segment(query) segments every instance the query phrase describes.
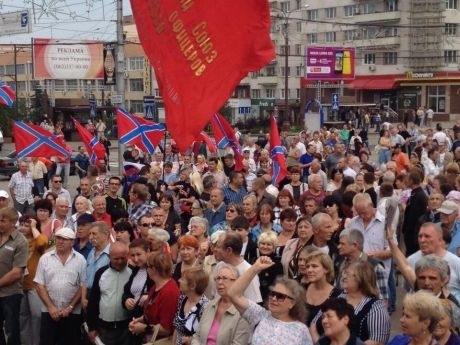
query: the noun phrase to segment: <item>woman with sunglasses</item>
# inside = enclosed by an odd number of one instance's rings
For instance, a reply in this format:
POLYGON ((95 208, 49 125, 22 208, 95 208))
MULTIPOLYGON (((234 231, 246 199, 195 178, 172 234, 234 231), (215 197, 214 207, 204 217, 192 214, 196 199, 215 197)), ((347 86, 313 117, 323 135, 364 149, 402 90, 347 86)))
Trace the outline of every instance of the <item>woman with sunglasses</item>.
POLYGON ((227 206, 225 216, 225 220, 216 224, 209 230, 209 234, 211 235, 215 232, 221 230, 226 231, 230 229, 230 225, 232 220, 239 216, 243 214, 243 211, 242 206, 236 203, 232 202, 230 202, 227 206))
POLYGON ((238 272, 233 266, 221 263, 219 263, 216 269, 216 274, 214 278, 217 293, 215 298, 210 301, 205 308, 199 324, 199 329, 193 336, 191 345, 214 344, 219 345, 238 344, 248 344, 250 339, 250 328, 248 323, 241 315, 235 307, 228 294, 228 290, 234 285, 239 276, 238 272))
POLYGON ((274 263, 269 257, 263 256, 258 259, 236 282, 229 290, 229 296, 236 308, 249 323, 253 331, 252 340, 251 345, 291 344, 302 345, 312 345, 312 340, 309 331, 305 324, 306 317, 307 313, 304 300, 304 289, 294 280, 282 277, 278 278, 269 293, 268 310, 249 300, 244 296, 244 292, 254 277, 261 271, 271 267, 274 263))

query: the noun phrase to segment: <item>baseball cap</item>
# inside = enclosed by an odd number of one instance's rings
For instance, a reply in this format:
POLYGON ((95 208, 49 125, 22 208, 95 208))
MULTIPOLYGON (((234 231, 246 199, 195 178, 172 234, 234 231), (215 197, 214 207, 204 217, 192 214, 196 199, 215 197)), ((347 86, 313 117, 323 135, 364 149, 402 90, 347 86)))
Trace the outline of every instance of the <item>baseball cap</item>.
POLYGON ((66 239, 72 239, 72 240, 76 238, 74 231, 72 229, 64 227, 64 228, 59 229, 55 234, 56 237, 60 237, 66 239))
POLYGON ((243 152, 248 151, 250 151, 250 147, 246 146, 248 147, 244 147, 243 150, 243 152))
POLYGON ((0 199, 1 197, 5 198, 9 198, 9 194, 4 190, 0 190, 0 199))
POLYGON ((93 215, 91 214, 85 213, 81 215, 77 218, 77 225, 84 225, 95 222, 95 219, 93 215))
POLYGON ((449 215, 455 212, 458 212, 458 205, 453 201, 447 200, 442 203, 441 207, 437 209, 438 212, 449 215))

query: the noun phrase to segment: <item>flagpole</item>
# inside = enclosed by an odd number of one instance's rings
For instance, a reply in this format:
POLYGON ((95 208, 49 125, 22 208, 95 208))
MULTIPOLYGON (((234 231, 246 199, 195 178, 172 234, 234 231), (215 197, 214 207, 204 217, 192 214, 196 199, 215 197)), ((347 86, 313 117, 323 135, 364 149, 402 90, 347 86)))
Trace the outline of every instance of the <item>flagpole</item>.
POLYGON ((166 123, 163 125, 165 126, 164 135, 164 141, 163 150, 161 150, 161 146, 159 147, 161 152, 163 153, 162 162, 163 160, 162 169, 162 174, 163 182, 165 182, 164 179, 165 164, 166 160, 166 153, 165 155, 166 149, 166 144, 167 132, 166 123))

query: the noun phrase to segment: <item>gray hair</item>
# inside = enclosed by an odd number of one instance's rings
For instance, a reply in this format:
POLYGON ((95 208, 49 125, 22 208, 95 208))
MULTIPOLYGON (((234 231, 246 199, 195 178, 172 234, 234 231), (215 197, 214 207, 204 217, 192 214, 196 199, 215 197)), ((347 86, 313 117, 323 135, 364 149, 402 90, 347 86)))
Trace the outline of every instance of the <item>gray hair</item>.
POLYGON ((189 224, 192 225, 196 224, 202 227, 203 227, 205 235, 206 236, 207 236, 209 229, 209 223, 207 219, 202 217, 196 216, 192 216, 194 217, 191 217, 189 224))
POLYGON ((415 272, 416 274, 421 271, 426 271, 424 270, 431 269, 437 271, 440 275, 442 281, 444 281, 450 277, 450 269, 448 263, 444 260, 432 254, 428 255, 425 255, 416 262, 415 267, 415 272))
POLYGON ((211 234, 210 239, 212 244, 216 244, 219 239, 220 235, 224 234, 227 232, 224 230, 218 230, 211 234))
POLYGON ((64 202, 69 206, 71 206, 68 199, 64 198, 65 197, 58 196, 56 199, 55 204, 63 203, 64 202))
POLYGON ((369 194, 367 193, 357 193, 353 198, 353 206, 360 202, 365 202, 369 204, 369 205, 373 205, 372 200, 369 194))
POLYGON ((217 276, 217 273, 224 269, 227 269, 231 271, 234 275, 236 279, 238 279, 240 275, 238 270, 235 267, 235 266, 228 264, 222 261, 218 262, 215 269, 215 270, 217 276))
POLYGON ((347 237, 348 244, 349 243, 355 243, 358 247, 360 251, 363 251, 364 237, 363 233, 360 230, 356 229, 347 228, 342 231, 339 236, 340 240, 343 237, 347 237))
POLYGON ((311 224, 313 229, 318 229, 321 225, 321 223, 325 217, 330 217, 327 213, 319 212, 314 215, 311 220, 311 224))
POLYGON ((148 235, 153 237, 158 241, 164 242, 168 242, 170 238, 168 231, 158 227, 153 227, 148 230, 148 235))
POLYGON ((393 184, 395 180, 395 174, 391 171, 387 171, 383 174, 382 178, 382 182, 384 183, 388 183, 393 184))

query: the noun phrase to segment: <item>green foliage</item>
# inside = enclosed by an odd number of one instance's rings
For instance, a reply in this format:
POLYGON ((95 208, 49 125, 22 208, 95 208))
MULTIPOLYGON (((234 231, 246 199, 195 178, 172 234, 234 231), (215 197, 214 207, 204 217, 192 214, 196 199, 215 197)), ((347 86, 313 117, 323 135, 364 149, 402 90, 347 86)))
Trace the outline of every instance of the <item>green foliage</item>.
POLYGON ((35 94, 31 98, 31 102, 30 117, 33 122, 38 121, 42 118, 44 113, 47 113, 44 109, 44 105, 46 104, 46 96, 41 88, 37 87, 35 90, 35 94))
POLYGON ((4 137, 11 137, 12 135, 12 125, 15 112, 14 108, 9 108, 4 106, 0 106, 0 129, 2 130, 4 137))
POLYGON ((221 108, 220 110, 219 108, 219 112, 231 125, 232 121, 232 109, 227 101, 221 108))

